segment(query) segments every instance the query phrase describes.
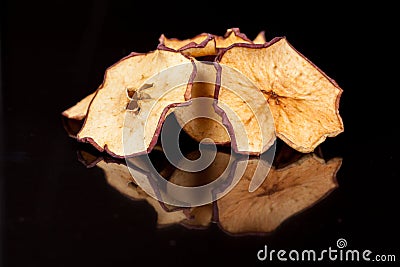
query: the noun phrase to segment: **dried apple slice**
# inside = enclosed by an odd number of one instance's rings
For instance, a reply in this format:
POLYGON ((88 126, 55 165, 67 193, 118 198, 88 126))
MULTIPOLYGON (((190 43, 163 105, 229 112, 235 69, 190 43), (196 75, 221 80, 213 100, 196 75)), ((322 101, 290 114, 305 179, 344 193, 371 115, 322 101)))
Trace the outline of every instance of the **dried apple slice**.
MULTIPOLYGON (((207 118, 203 117, 188 121, 188 117, 195 117, 192 110, 197 108, 195 102, 194 105, 187 108, 173 110, 178 121, 187 133, 194 139, 199 142, 206 137, 210 137, 218 145, 229 144, 231 140, 227 129, 223 126, 221 117, 215 113, 214 109, 210 104, 208 107, 208 112, 202 112, 207 114, 207 118), (184 124, 187 120, 188 123, 184 124)), ((202 56, 215 55, 217 50, 215 50, 225 48, 235 43, 253 43, 237 28, 231 28, 233 29, 228 29, 224 36, 212 35, 215 40, 216 41, 211 43, 215 46, 214 52, 205 48, 201 48, 201 44, 208 46, 211 42, 205 42, 210 35, 211 34, 201 34, 191 39, 184 40, 172 39, 167 39, 163 34, 160 38, 160 44, 167 47, 180 51, 191 51, 192 47, 196 46, 202 54, 195 54, 191 52, 191 56, 202 56)), ((202 73, 209 76, 208 78, 196 78, 198 82, 193 84, 192 91, 192 98, 207 97, 214 98, 215 90, 215 84, 212 83, 215 81, 215 75, 209 75, 207 73, 214 74, 214 72, 208 69, 202 73)), ((235 110, 238 114, 242 114, 241 108, 235 110)), ((227 93, 224 94, 228 97, 234 97, 234 95, 227 93)), ((245 110, 244 114, 249 112, 248 108, 244 107, 242 108, 245 110)), ((240 97, 235 99, 239 102, 243 101, 240 97)), ((262 33, 260 33, 258 39, 263 37, 262 33)), ((199 107, 204 110, 207 107, 199 107)), ((198 71, 197 76, 201 73, 198 71)))
MULTIPOLYGON (((205 33, 200 34, 192 38, 188 39, 182 40, 175 38, 167 38, 163 33, 159 39, 159 48, 165 49, 167 48, 175 50, 194 57, 199 57, 212 56, 217 55, 219 49, 228 47, 233 44, 238 43, 253 43, 245 34, 241 33, 238 28, 231 28, 233 29, 228 29, 224 36, 221 36, 205 33)), ((257 37, 260 39, 261 37, 257 37)))
POLYGON ((104 81, 98 90, 89 108, 85 122, 77 137, 78 141, 91 143, 100 151, 106 150, 111 155, 115 157, 121 157, 150 152, 155 143, 163 121, 170 107, 184 103, 190 96, 191 80, 195 75, 195 69, 192 64, 192 60, 177 52, 161 50, 157 50, 146 54, 140 54, 134 53, 124 58, 109 68, 106 72, 104 81), (175 67, 167 73, 162 72, 172 66, 175 67), (177 85, 171 89, 170 84, 177 85), (126 140, 130 142, 124 144, 126 140))
POLYGON ((215 112, 213 100, 215 93, 217 76, 221 76, 213 64, 207 64, 207 62, 196 62, 197 74, 194 80, 191 92, 191 96, 193 100, 191 105, 174 109, 174 113, 177 120, 180 125, 192 138, 198 142, 202 141, 205 137, 210 137, 214 143, 222 145, 226 144, 230 142, 230 136, 225 126, 223 125, 221 116, 215 112))
POLYGON ((336 174, 340 167, 342 160, 339 158, 334 158, 326 162, 322 159, 312 154, 304 155, 300 160, 282 169, 276 169, 272 168, 261 186, 256 191, 249 193, 248 188, 252 178, 255 167, 258 163, 258 159, 253 159, 249 160, 245 174, 236 186, 226 195, 217 201, 218 217, 218 221, 221 228, 232 234, 257 233, 265 233, 273 231, 284 221, 290 217, 310 207, 326 196, 338 186, 336 180, 336 174))
POLYGON ((94 93, 90 94, 73 106, 62 112, 62 120, 64 128, 70 137, 75 138, 77 137, 77 134, 81 129, 83 125, 83 120, 85 119, 87 112, 89 106, 91 102, 95 95, 95 91, 94 93))
POLYGON ((304 153, 311 152, 328 137, 335 136, 343 131, 343 123, 338 111, 340 98, 342 90, 337 84, 290 45, 285 38, 276 38, 272 41, 264 45, 249 45, 243 44, 235 45, 221 53, 218 60, 221 64, 235 68, 251 79, 263 93, 270 107, 274 117, 277 136, 293 148, 304 153))
POLYGON ((265 31, 261 31, 255 38, 253 41, 254 44, 263 44, 267 43, 267 41, 265 37, 265 31))
POLYGON ((227 66, 217 64, 217 82, 212 85, 212 80, 208 79, 207 73, 212 73, 212 65, 202 62, 196 62, 197 70, 197 76, 194 82, 192 93, 192 105, 178 108, 174 111, 178 122, 189 135, 197 141, 201 141, 205 138, 209 138, 218 144, 227 144, 231 142, 233 148, 236 152, 254 155, 258 155, 269 149, 275 140, 275 132, 273 118, 262 94, 256 86, 246 76, 234 69, 227 66), (209 97, 214 87, 214 98, 219 100, 212 105, 207 104, 205 100, 199 97, 209 97), (193 120, 185 124, 191 118, 196 118, 199 117, 205 117, 211 119, 205 119, 201 118, 193 120))
POLYGON ((160 45, 157 47, 162 48, 169 48, 189 55, 195 57, 199 57, 213 55, 217 54, 215 42, 214 38, 211 34, 203 33, 189 39, 181 40, 174 38, 167 38, 163 33, 159 39, 160 45))
POLYGON ((232 28, 227 30, 224 36, 219 36, 215 35, 216 45, 216 49, 226 48, 232 45, 233 44, 243 43, 247 43, 249 44, 253 43, 246 35, 240 32, 239 28, 232 28))
POLYGON ((229 121, 234 132, 234 138, 231 142, 234 147, 237 147, 237 152, 248 150, 250 155, 260 155, 269 149, 274 143, 276 138, 273 117, 269 109, 254 83, 235 69, 225 65, 220 65, 221 71, 220 76, 221 82, 220 86, 217 86, 215 95, 218 99, 218 106, 224 110, 226 117, 229 121))
MULTIPOLYGON (((185 132, 189 134, 189 136, 198 142, 202 141, 204 138, 208 137, 212 139, 215 144, 222 145, 230 144, 230 138, 229 133, 222 122, 222 118, 215 111, 212 105, 205 106, 203 101, 195 101, 190 106, 174 109, 174 113, 178 122, 183 128, 185 132), (189 119, 200 115, 198 109, 202 109, 201 115, 207 115, 190 120, 189 119), (194 113, 190 111, 195 110, 194 113)), ((193 84, 192 91, 192 98, 194 99, 202 97, 213 99, 215 91, 215 83, 198 82, 193 84)))
POLYGON ((96 92, 90 94, 81 100, 73 106, 69 108, 62 113, 62 115, 69 119, 82 120, 86 117, 86 114, 88 110, 88 108, 91 102, 94 97, 96 92))

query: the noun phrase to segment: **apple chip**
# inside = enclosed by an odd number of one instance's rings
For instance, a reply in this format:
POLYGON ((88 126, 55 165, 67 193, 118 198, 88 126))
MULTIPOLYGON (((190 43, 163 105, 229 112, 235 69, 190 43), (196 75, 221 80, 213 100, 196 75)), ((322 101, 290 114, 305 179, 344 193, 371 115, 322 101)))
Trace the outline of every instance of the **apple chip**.
POLYGON ((274 143, 276 139, 273 117, 269 108, 260 94, 258 88, 246 76, 234 69, 225 65, 220 65, 221 69, 221 84, 217 89, 215 94, 218 99, 218 106, 223 109, 227 119, 228 119, 233 130, 234 138, 231 142, 238 152, 247 151, 252 155, 260 155, 269 149, 274 143))
POLYGON ((69 119, 82 120, 86 117, 86 114, 89 106, 91 102, 94 97, 96 92, 95 92, 91 94, 90 94, 78 102, 78 103, 64 111, 62 114, 64 116, 69 119))
POLYGON ((335 136, 343 131, 343 123, 338 111, 340 98, 342 90, 337 84, 291 46, 285 38, 277 38, 264 45, 247 45, 235 46, 224 51, 219 58, 220 63, 237 69, 253 81, 262 92, 269 105, 275 121, 277 136, 298 151, 305 153, 310 152, 328 137, 335 136))
POLYGON ((106 72, 104 81, 98 90, 89 108, 85 122, 77 137, 78 141, 91 143, 100 151, 106 150, 111 156, 120 157, 146 153, 150 151, 156 142, 162 123, 170 107, 178 105, 184 102, 190 98, 191 79, 196 75, 192 60, 177 52, 162 50, 157 50, 146 54, 138 54, 134 53, 124 58, 109 68, 106 72), (162 72, 171 66, 168 72, 162 72))
POLYGON ((253 43, 246 35, 240 32, 239 28, 230 28, 232 29, 228 29, 224 36, 215 36, 216 43, 216 47, 217 49, 226 48, 232 45, 233 44, 243 43, 247 43, 249 44, 253 43))
POLYGON ((95 91, 94 93, 90 94, 73 106, 62 112, 62 120, 64 128, 70 137, 75 138, 76 138, 78 133, 81 129, 83 125, 83 120, 85 119, 87 112, 89 106, 91 102, 95 95, 95 91))
POLYGON ((256 37, 253 41, 254 44, 263 44, 267 43, 267 41, 265 37, 265 32, 263 31, 261 31, 256 37))
POLYGON ((174 110, 178 122, 189 135, 197 141, 201 141, 205 138, 209 138, 218 144, 227 144, 231 142, 233 148, 236 152, 254 155, 258 155, 269 149, 275 140, 275 132, 273 118, 268 106, 260 90, 245 76, 236 70, 225 65, 215 65, 217 68, 216 78, 217 82, 212 85, 207 73, 213 73, 211 65, 200 62, 196 62, 198 76, 194 81, 192 93, 192 105, 178 108, 174 110), (216 102, 211 99, 210 95, 219 100, 216 102), (196 118, 200 118, 189 121, 190 118, 196 118), (207 104, 206 98, 210 99, 207 104), (213 88, 215 93, 211 93, 213 88), (190 122, 185 124, 186 120, 190 122), (202 79, 198 78, 203 75, 202 79))
MULTIPOLYGON (((174 38, 168 38, 163 34, 160 36, 159 41, 160 42, 158 47, 164 49, 168 48, 175 51, 179 51, 185 54, 195 57, 215 56, 220 49, 228 47, 233 44, 238 43, 253 43, 245 34, 241 33, 238 28, 231 28, 233 29, 228 29, 224 36, 221 36, 205 33, 200 34, 194 37, 189 39, 181 40, 174 38)), ((257 40, 261 40, 262 37, 260 35, 257 40)))
POLYGON ((326 162, 313 154, 307 154, 297 161, 281 169, 276 169, 272 168, 261 186, 255 191, 250 193, 248 189, 255 167, 258 163, 258 159, 253 159, 249 160, 245 174, 236 186, 226 195, 217 201, 219 227, 232 234, 255 233, 265 233, 273 231, 284 221, 290 217, 310 207, 326 196, 337 187, 336 174, 340 167, 342 160, 339 158, 334 158, 326 162))
POLYGON ((214 98, 215 88, 215 84, 204 82, 197 82, 193 84, 192 91, 192 95, 193 103, 189 106, 174 109, 174 113, 178 122, 189 136, 198 142, 202 141, 205 137, 211 138, 215 144, 224 145, 231 143, 229 133, 224 125, 223 125, 221 116, 216 113, 212 104, 208 104, 204 99, 197 101, 196 98, 210 98, 211 103, 214 98))
POLYGON ((195 57, 199 57, 213 55, 217 54, 215 42, 214 37, 210 34, 204 33, 194 37, 190 39, 181 40, 174 38, 167 38, 163 33, 159 39, 160 45, 159 43, 159 48, 169 48, 189 55, 195 57))

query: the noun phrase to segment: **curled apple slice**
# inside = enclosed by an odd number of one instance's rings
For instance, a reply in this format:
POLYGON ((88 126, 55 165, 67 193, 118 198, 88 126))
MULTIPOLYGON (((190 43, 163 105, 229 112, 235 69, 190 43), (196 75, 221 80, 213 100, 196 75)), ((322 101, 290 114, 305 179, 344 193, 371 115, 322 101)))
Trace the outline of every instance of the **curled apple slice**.
POLYGON ((343 123, 338 111, 340 98, 342 90, 337 84, 289 44, 285 38, 276 38, 269 43, 262 45, 253 45, 239 44, 227 49, 220 54, 218 60, 221 64, 229 66, 238 70, 250 79, 261 91, 269 105, 274 118, 277 136, 293 148, 304 153, 311 152, 328 137, 335 136, 343 131, 343 123))
MULTIPOLYGON (((241 33, 238 28, 232 28, 227 30, 224 36, 220 36, 212 34, 207 33, 203 33, 189 39, 182 40, 175 38, 168 38, 163 34, 160 36, 159 41, 160 42, 158 47, 164 49, 170 49, 181 52, 188 55, 195 57, 215 56, 221 48, 222 49, 228 47, 233 44, 238 43, 253 43, 245 34, 241 33)), ((262 39, 262 35, 256 38, 258 42, 262 39)))
POLYGON ((174 38, 167 38, 163 33, 159 39, 160 45, 157 47, 162 48, 169 48, 189 55, 195 57, 199 57, 213 55, 217 54, 215 42, 214 37, 210 34, 204 33, 196 36, 190 39, 181 40, 174 38))
MULTIPOLYGON (((208 137, 212 139, 215 144, 222 145, 226 145, 230 143, 230 136, 225 126, 223 125, 221 116, 216 113, 212 105, 203 105, 207 103, 204 99, 200 101, 194 100, 192 105, 178 109, 174 109, 174 113, 178 122, 183 128, 185 132, 189 134, 192 138, 198 142, 202 141, 204 138, 208 137), (198 116, 203 115, 205 116, 198 116)), ((212 103, 215 91, 215 84, 204 82, 193 83, 192 92, 192 99, 201 98, 209 98, 212 103)))
POLYGON ((221 36, 215 35, 217 49, 227 48, 233 44, 243 43, 247 43, 249 44, 254 43, 243 33, 241 33, 239 28, 230 28, 232 29, 228 29, 224 35, 225 36, 221 36))
POLYGON ((106 150, 111 156, 120 157, 148 153, 156 142, 161 125, 170 107, 183 103, 190 98, 191 80, 195 75, 195 67, 191 64, 192 60, 177 52, 161 50, 157 50, 146 54, 138 54, 134 53, 124 58, 106 70, 104 82, 97 91, 96 95, 89 107, 86 119, 82 128, 77 137, 78 141, 91 143, 100 151, 106 150), (173 70, 163 74, 163 70, 174 66, 173 70), (176 85, 172 89, 168 84, 176 85), (128 139, 130 143, 123 142, 128 139))
POLYGON ((174 110, 178 122, 191 137, 198 141, 208 138, 212 139, 214 143, 223 144, 232 143, 233 150, 238 153, 254 155, 258 155, 268 150, 273 144, 275 140, 275 132, 273 118, 268 106, 258 88, 245 76, 233 68, 215 63, 211 64, 204 62, 196 62, 197 70, 197 75, 194 81, 192 89, 192 104, 187 106, 181 107, 174 110), (217 69, 216 73, 212 70, 217 69))

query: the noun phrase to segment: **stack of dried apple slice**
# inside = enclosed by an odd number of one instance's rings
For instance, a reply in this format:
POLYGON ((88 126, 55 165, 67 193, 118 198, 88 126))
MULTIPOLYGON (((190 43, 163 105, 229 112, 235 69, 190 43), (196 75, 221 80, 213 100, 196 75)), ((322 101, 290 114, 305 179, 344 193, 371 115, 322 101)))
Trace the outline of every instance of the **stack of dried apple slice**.
MULTIPOLYGON (((156 142, 165 117, 177 106, 187 105, 192 98, 205 96, 214 98, 223 103, 237 114, 244 125, 250 145, 247 152, 251 154, 262 154, 268 147, 259 142, 261 134, 272 139, 272 133, 276 131, 276 136, 293 148, 304 153, 311 152, 328 137, 335 136, 343 131, 343 123, 338 110, 342 90, 335 82, 291 46, 285 38, 275 38, 267 43, 263 31, 253 41, 236 28, 228 30, 224 37, 205 33, 188 40, 169 39, 162 35, 157 49, 145 54, 132 53, 107 69, 103 83, 95 92, 89 95, 72 107, 63 112, 64 117, 84 121, 83 125, 76 137, 78 141, 90 143, 99 150, 120 158, 150 152, 156 142), (200 75, 196 64, 204 57, 214 58, 213 62, 219 71, 200 74, 213 76, 222 83, 215 86, 195 84, 196 76, 200 75), (233 91, 248 95, 247 99, 268 106, 273 115, 257 114, 258 110, 248 110, 243 102, 243 95, 232 94, 228 86, 238 87, 233 91), (248 78, 252 85, 241 86, 242 82, 232 80, 231 70, 236 70, 248 78), (166 69, 185 65, 174 74, 151 79, 166 69), (171 83, 180 85, 164 96, 159 95, 171 83), (125 133, 132 141, 128 149, 124 148, 123 139, 125 133), (258 127, 254 127, 254 117, 265 117, 258 127), (256 90, 263 93, 264 99, 253 97, 256 90), (268 115, 273 119, 274 129, 263 129, 270 128, 268 115)), ((217 121, 206 121, 199 119, 182 126, 189 135, 199 141, 207 137, 212 139, 218 144, 230 144, 232 135, 217 121)), ((184 112, 175 111, 178 122, 183 122, 184 112)), ((232 130, 235 132, 236 122, 231 120, 232 130)), ((236 138, 240 141, 240 133, 235 133, 236 138)))

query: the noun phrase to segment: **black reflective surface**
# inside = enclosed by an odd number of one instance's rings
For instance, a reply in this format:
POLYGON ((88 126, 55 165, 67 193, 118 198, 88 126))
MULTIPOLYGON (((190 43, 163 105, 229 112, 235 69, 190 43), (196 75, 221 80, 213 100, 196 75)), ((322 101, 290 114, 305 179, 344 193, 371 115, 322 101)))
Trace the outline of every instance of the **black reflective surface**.
POLYGON ((396 254, 399 260, 399 221, 394 217, 398 211, 398 188, 396 184, 400 177, 397 134, 396 77, 396 67, 389 66, 397 61, 397 51, 390 36, 397 33, 390 28, 395 23, 388 6, 365 6, 353 8, 333 2, 326 7, 307 6, 300 2, 292 6, 286 3, 263 9, 245 4, 230 12, 210 6, 180 14, 170 2, 159 5, 142 3, 57 1, 37 2, 8 1, 1 3, 1 19, 2 123, 3 145, 1 153, 1 266, 108 266, 144 264, 174 266, 218 263, 255 265, 259 263, 255 254, 265 245, 275 249, 321 249, 335 245, 337 238, 345 238, 350 248, 370 249, 377 253, 396 254), (252 39, 261 30, 266 30, 267 39, 285 34, 292 44, 337 82, 344 90, 340 110, 345 126, 345 132, 334 139, 328 139, 320 148, 327 159, 338 157, 344 159, 337 176, 339 187, 321 202, 284 222, 272 234, 260 236, 231 236, 212 223, 205 229, 192 230, 178 224, 161 228, 157 227, 157 215, 153 208, 144 201, 132 201, 108 185, 101 169, 85 167, 77 158, 78 144, 65 133, 60 115, 62 111, 94 90, 101 83, 105 68, 132 51, 145 52, 156 48, 160 34, 184 38, 203 32, 223 34, 225 29, 237 26, 252 39), (374 18, 378 14, 384 17, 379 20, 374 18))

